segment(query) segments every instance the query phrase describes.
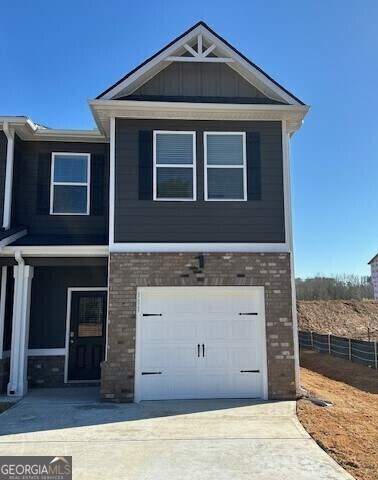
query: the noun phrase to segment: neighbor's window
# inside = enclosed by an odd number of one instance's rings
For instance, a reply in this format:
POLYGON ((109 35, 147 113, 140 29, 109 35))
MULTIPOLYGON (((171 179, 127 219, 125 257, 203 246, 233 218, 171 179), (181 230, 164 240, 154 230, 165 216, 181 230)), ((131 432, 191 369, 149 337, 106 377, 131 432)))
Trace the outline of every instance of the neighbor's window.
POLYGON ((172 200, 184 201, 196 199, 195 162, 195 132, 178 132, 154 131, 154 200, 172 200))
POLYGON ((51 186, 51 197, 50 214, 89 215, 90 181, 90 154, 68 153, 52 153, 52 168, 51 175, 52 179, 51 186))
POLYGON ((204 138, 205 160, 205 200, 216 201, 242 201, 247 199, 246 158, 246 138, 244 132, 238 133, 234 133, 204 132, 204 138))

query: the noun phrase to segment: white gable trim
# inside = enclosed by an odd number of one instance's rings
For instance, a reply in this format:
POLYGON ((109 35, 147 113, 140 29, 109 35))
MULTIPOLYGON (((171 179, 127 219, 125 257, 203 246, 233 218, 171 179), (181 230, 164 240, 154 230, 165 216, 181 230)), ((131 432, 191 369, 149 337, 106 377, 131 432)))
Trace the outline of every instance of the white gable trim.
POLYGON ((255 67, 248 62, 232 48, 214 34, 204 25, 201 24, 196 27, 139 68, 133 73, 106 92, 98 97, 98 99, 108 100, 117 98, 123 94, 130 94, 153 77, 173 61, 226 61, 229 65, 249 82, 267 96, 275 100, 282 101, 292 105, 302 105, 300 102, 255 67), (216 60, 212 57, 204 56, 205 51, 195 57, 193 48, 192 57, 179 57, 183 52, 190 51, 189 43, 194 38, 206 38, 213 45, 222 52, 222 57, 216 60))

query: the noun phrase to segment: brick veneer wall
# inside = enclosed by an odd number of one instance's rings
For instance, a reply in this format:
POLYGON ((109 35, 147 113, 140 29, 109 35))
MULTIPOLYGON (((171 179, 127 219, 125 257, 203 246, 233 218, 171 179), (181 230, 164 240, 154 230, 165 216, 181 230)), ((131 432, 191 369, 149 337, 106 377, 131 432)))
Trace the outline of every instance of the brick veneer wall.
POLYGON ((28 356, 28 371, 27 378, 29 387, 49 388, 64 387, 94 387, 99 385, 99 382, 91 381, 86 381, 70 383, 64 383, 64 378, 65 356, 61 355, 55 356, 28 356))
POLYGON ((27 375, 29 387, 60 387, 64 385, 64 370, 65 356, 28 356, 28 370, 27 375))
POLYGON ((296 397, 291 296, 290 254, 264 253, 204 253, 205 265, 203 269, 199 269, 198 253, 110 253, 109 265, 108 358, 102 365, 101 397, 104 401, 117 402, 132 402, 134 395, 136 303, 137 287, 160 286, 265 286, 265 302, 268 372, 268 390, 270 399, 291 399, 296 397))

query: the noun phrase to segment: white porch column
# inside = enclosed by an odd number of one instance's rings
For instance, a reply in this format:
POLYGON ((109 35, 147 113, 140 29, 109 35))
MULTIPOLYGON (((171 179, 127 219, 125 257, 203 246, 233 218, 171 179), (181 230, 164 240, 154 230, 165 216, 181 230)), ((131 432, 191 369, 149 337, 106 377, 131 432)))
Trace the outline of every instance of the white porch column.
POLYGON ((4 333, 5 311, 6 298, 7 286, 7 267, 3 266, 1 269, 0 300, 0 359, 4 358, 3 357, 3 347, 4 333))
POLYGON ((29 331, 30 306, 31 296, 31 288, 34 268, 19 261, 19 265, 14 267, 14 276, 15 280, 14 291, 13 316, 13 322, 11 348, 10 371, 10 379, 7 391, 9 396, 24 396, 27 392, 27 371, 29 331))

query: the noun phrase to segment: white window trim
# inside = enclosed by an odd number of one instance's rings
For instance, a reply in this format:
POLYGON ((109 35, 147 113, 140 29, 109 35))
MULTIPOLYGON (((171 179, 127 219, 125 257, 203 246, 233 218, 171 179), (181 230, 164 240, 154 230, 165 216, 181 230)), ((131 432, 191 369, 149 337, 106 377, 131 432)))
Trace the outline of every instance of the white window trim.
POLYGON ((197 199, 196 170, 196 131, 174 131, 158 130, 154 130, 153 133, 153 201, 196 201, 197 199), (168 164, 158 165, 156 161, 156 138, 158 134, 180 135, 187 134, 192 135, 193 143, 193 164, 168 164), (193 172, 193 194, 192 198, 157 198, 157 168, 192 168, 193 172))
POLYGON ((204 201, 215 202, 236 202, 247 201, 247 166, 246 143, 246 132, 231 132, 218 131, 214 132, 204 132, 204 201), (243 140, 243 165, 207 165, 207 137, 211 135, 235 135, 242 136, 243 140), (207 176, 208 168, 231 169, 239 168, 243 170, 243 199, 229 199, 225 198, 219 199, 214 199, 208 198, 208 180, 207 176))
POLYGON ((90 179, 91 165, 91 153, 63 152, 52 152, 51 157, 51 170, 50 193, 50 215, 64 215, 77 216, 90 215, 90 185, 91 177, 90 179), (63 186, 85 186, 87 189, 87 207, 86 212, 82 213, 62 212, 53 212, 54 202, 54 186, 63 186), (60 155, 71 156, 83 156, 87 157, 87 182, 54 182, 55 157, 60 155))

